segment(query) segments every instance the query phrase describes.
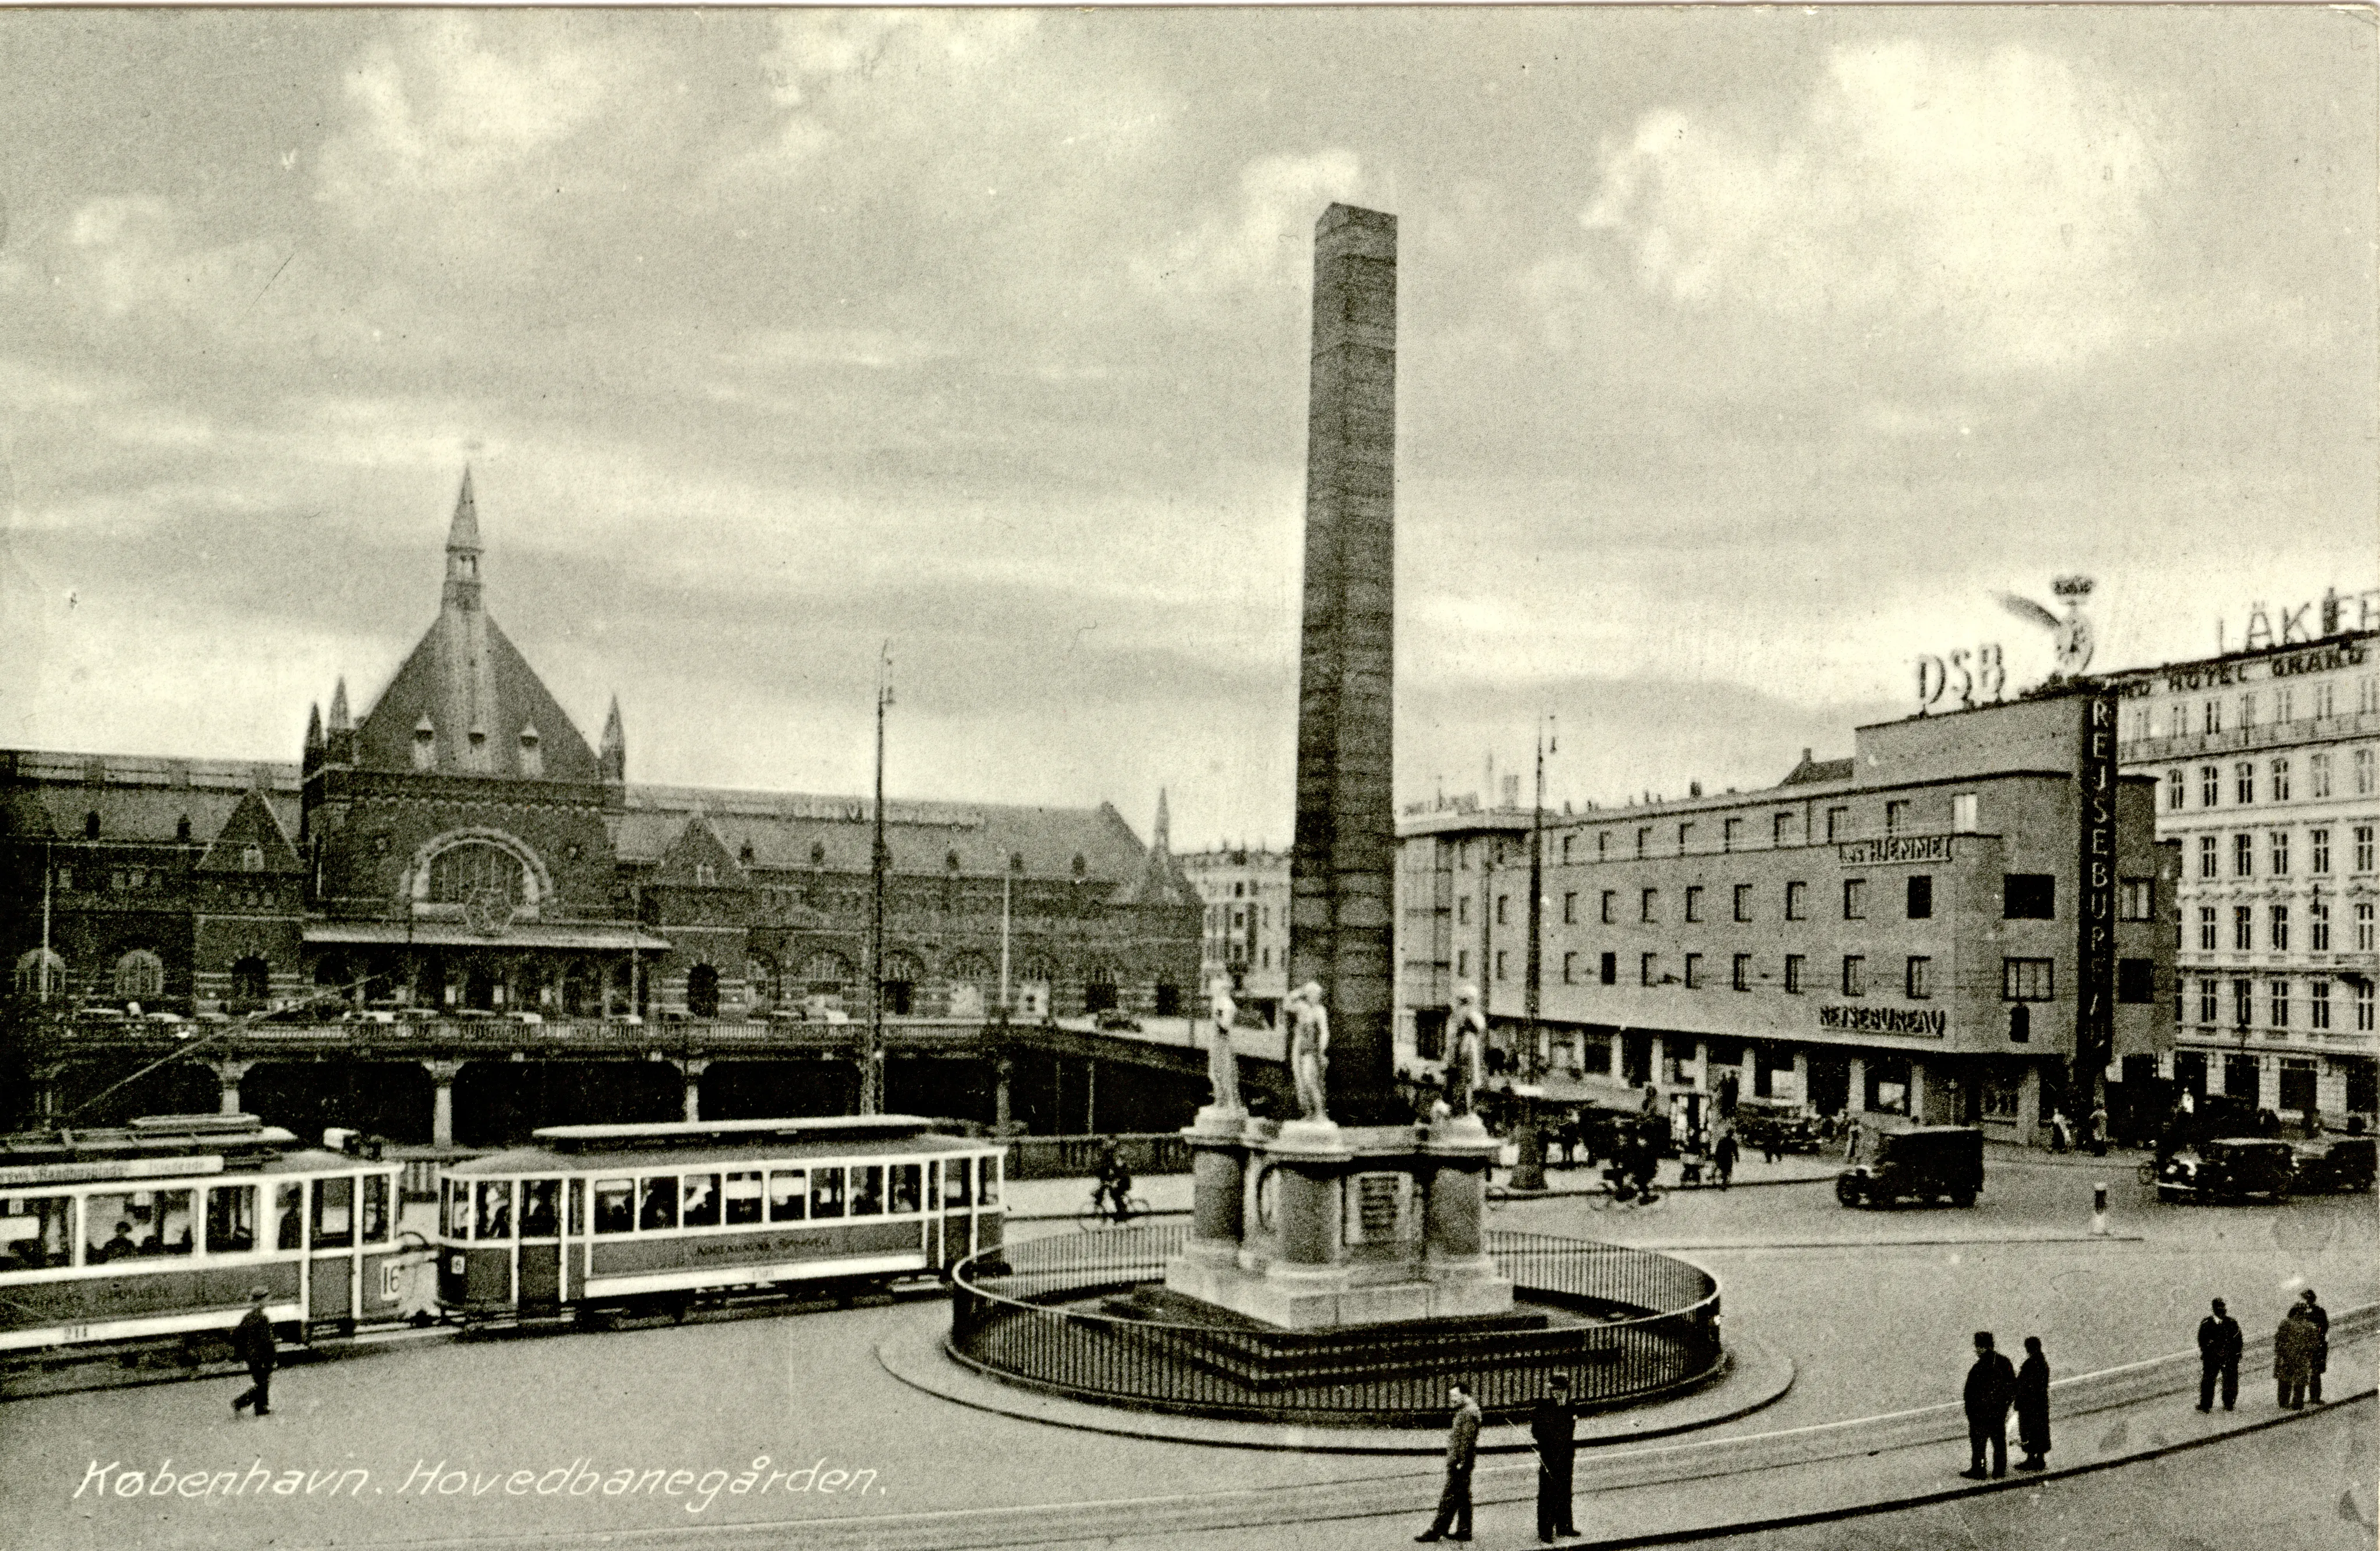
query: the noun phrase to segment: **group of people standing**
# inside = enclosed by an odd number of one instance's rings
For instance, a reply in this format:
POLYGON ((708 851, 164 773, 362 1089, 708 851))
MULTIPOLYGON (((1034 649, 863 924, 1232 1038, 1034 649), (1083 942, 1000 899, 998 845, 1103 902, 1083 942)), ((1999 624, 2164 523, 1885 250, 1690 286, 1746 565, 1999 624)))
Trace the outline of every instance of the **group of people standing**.
MULTIPOLYGON (((1575 1452, 1574 1427, 1577 1411, 1569 1392, 1569 1377, 1559 1373, 1551 1375, 1531 1415, 1531 1436, 1537 1460, 1536 1525, 1539 1541, 1548 1544, 1580 1536, 1572 1518, 1572 1472, 1575 1452)), ((1471 1485, 1482 1418, 1480 1408, 1468 1385, 1458 1380, 1450 1386, 1450 1402, 1454 1410, 1446 1456, 1446 1478, 1431 1525, 1415 1539, 1421 1544, 1446 1539, 1467 1543, 1472 1537, 1471 1485)))
POLYGON ((1974 1361, 1964 1380, 1963 1401, 1969 1434, 1971 1464, 1961 1474, 1970 1479, 2004 1478, 2008 1471, 2007 1423, 2010 1410, 2014 1409, 2022 1455, 2016 1468, 2022 1471, 2045 1471, 2051 1446, 2049 1420, 2049 1370, 2040 1337, 2024 1337, 2025 1362, 2016 1367, 1997 1348, 1993 1333, 1977 1330, 1973 1336, 1974 1361), (1985 1464, 1987 1450, 1991 1458, 1988 1472, 1985 1464))
MULTIPOLYGON (((2310 1287, 2291 1305, 2276 1330, 2273 1341, 2277 1402, 2283 1409, 2303 1409, 2309 1399, 2317 1406, 2323 1402, 2322 1385, 2327 1359, 2329 1317, 2310 1287)), ((2224 1411, 2235 1409, 2244 1339, 2240 1325, 2228 1313, 2224 1299, 2213 1299, 2210 1315, 2201 1322, 2197 1336, 2202 1369, 2197 1410, 2211 1412, 2218 1395, 2224 1411)))

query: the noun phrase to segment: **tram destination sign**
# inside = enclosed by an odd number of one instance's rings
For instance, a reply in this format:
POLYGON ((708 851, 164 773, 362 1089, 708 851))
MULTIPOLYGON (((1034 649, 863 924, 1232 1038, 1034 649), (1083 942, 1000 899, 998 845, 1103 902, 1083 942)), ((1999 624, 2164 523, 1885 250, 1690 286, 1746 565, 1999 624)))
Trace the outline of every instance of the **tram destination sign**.
POLYGON ((1840 864, 1846 866, 1916 863, 1949 862, 1953 858, 1952 837, 1948 835, 1900 836, 1840 843, 1837 847, 1840 864))
POLYGON ((1912 1009, 1858 1006, 1823 1005, 1817 1010, 1819 1025, 1823 1030, 1940 1037, 1947 1033, 1947 1012, 1939 1009, 1912 1009))

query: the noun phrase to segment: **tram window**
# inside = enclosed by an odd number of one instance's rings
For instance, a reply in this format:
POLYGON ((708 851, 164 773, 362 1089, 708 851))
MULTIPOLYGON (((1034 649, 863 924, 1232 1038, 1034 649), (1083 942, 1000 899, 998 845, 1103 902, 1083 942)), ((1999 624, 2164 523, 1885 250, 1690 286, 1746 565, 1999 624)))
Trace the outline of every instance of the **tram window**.
POLYGON ((891 1166, 891 1189, 890 1210, 894 1214, 910 1214, 919 1210, 919 1198, 921 1166, 913 1163, 891 1166))
POLYGON ((153 1240, 153 1229, 135 1210, 133 1195, 125 1193, 94 1194, 87 1198, 86 1217, 87 1242, 84 1259, 86 1266, 135 1257, 153 1251, 144 1246, 153 1240))
POLYGON ((276 1184, 274 1200, 276 1248, 283 1251, 295 1251, 304 1248, 304 1194, 302 1181, 288 1181, 276 1184))
POLYGON ((808 1183, 805 1170, 771 1170, 769 1184, 770 1221, 776 1222, 804 1220, 806 1214, 808 1183))
POLYGON ((512 1237, 513 1181, 480 1181, 477 1186, 477 1210, 474 1238, 478 1241, 504 1240, 512 1237))
POLYGON ((970 1178, 972 1160, 966 1157, 948 1160, 946 1203, 952 1207, 964 1207, 969 1204, 970 1178))
POLYGON ((64 1195, 0 1196, 0 1270, 37 1269, 68 1265, 73 1257, 72 1196, 64 1195))
POLYGON ((584 1181, 575 1178, 568 1181, 566 1191, 568 1205, 569 1232, 574 1236, 583 1236, 588 1232, 584 1181))
POLYGON ((851 1169, 850 1214, 855 1217, 882 1215, 884 1208, 884 1169, 880 1166, 858 1166, 851 1169))
POLYGON ((387 1241, 389 1233, 388 1206, 390 1191, 390 1179, 387 1175, 376 1174, 363 1177, 360 1216, 361 1243, 382 1243, 387 1241))
POLYGON ((677 1181, 674 1176, 646 1177, 639 1181, 640 1192, 638 1223, 639 1230, 669 1230, 677 1227, 677 1181))
POLYGON ((458 1242, 468 1239, 469 1225, 469 1181, 446 1179, 441 1182, 445 1197, 442 1229, 443 1237, 458 1242))
POLYGON ((313 1181, 313 1208, 312 1242, 316 1248, 346 1248, 353 1242, 353 1211, 354 1180, 347 1177, 321 1178, 313 1181))
POLYGON ((718 1226, 720 1219, 720 1176, 716 1174, 692 1174, 682 1177, 682 1200, 681 1225, 688 1228, 718 1226))
POLYGON ((214 1187, 208 1192, 204 1245, 209 1254, 246 1253, 256 1247, 256 1187, 252 1185, 214 1187))
POLYGON ((593 1187, 594 1232, 599 1235, 628 1233, 633 1228, 633 1183, 627 1179, 597 1180, 593 1187))
POLYGON ((844 1170, 840 1166, 811 1169, 811 1216, 815 1218, 836 1218, 844 1216, 844 1170))
POLYGON ((979 1159, 978 1203, 984 1206, 998 1205, 1000 1198, 1000 1171, 996 1154, 979 1159))
POLYGON ((554 1238, 559 1234, 558 1200, 560 1181, 552 1179, 525 1181, 522 1186, 520 1230, 522 1238, 554 1238))
POLYGON ((941 1198, 941 1164, 939 1159, 927 1164, 926 1185, 926 1205, 929 1209, 939 1208, 941 1198))
POLYGON ((762 1221, 762 1174, 756 1171, 730 1172, 725 1177, 724 1200, 724 1220, 731 1225, 755 1224, 762 1221))

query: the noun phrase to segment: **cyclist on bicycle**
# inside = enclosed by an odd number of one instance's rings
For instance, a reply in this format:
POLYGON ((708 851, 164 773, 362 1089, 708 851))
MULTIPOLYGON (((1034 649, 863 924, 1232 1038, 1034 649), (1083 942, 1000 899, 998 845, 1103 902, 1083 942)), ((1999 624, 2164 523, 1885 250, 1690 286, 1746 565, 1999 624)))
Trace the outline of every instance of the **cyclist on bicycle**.
POLYGON ((1095 1194, 1095 1199, 1105 1198, 1108 1210, 1116 1222, 1124 1222, 1132 1216, 1131 1196, 1134 1177, 1122 1159, 1116 1145, 1111 1141, 1104 1144, 1097 1172, 1099 1188, 1095 1194))

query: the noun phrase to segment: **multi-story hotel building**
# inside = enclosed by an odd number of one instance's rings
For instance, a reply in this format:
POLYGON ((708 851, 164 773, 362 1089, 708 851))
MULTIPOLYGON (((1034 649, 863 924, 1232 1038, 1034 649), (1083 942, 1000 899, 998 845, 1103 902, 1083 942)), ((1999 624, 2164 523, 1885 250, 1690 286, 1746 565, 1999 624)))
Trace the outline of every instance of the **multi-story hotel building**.
POLYGON ((2334 1122, 2344 1112, 2372 1116, 2380 1104, 2375 1024, 2375 913, 2380 911, 2380 630, 2338 630, 2342 610, 2326 608, 2327 636, 2110 675, 2108 682, 2122 697, 2120 757, 2127 774, 2155 781, 2158 834, 2180 846, 2179 979, 2171 1078, 2188 1091, 2239 1096, 2289 1117, 2315 1106, 2334 1122))
MULTIPOLYGON (((2154 781, 2116 774, 2113 700, 2073 692, 1859 728, 1852 759, 1802 762, 1777 788, 1545 817, 1539 1020, 1553 1100, 1622 1099, 1647 1082, 1675 1091, 1799 1097, 1815 1109, 1979 1124, 2013 1140, 2034 1140, 2056 1105, 2078 1114, 2102 1069, 2113 1114, 2162 1102, 2156 1076, 2171 1038, 2173 849, 2156 843, 2154 781)), ((1427 1070, 1441 1054, 1445 1014, 1459 983, 1481 987, 1503 1070, 1524 1067, 1530 810, 1509 807, 1409 814, 1401 848, 1400 951, 1405 1059, 1427 1070)))
POLYGON ((1221 975, 1232 978, 1241 1008, 1272 1019, 1286 994, 1291 885, 1289 854, 1239 845, 1181 856, 1178 863, 1205 906, 1201 987, 1221 975))

